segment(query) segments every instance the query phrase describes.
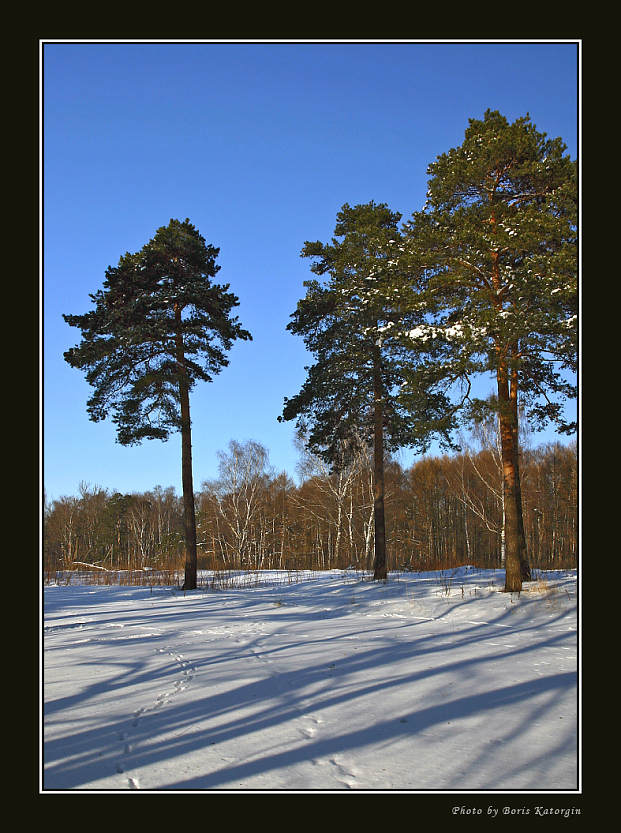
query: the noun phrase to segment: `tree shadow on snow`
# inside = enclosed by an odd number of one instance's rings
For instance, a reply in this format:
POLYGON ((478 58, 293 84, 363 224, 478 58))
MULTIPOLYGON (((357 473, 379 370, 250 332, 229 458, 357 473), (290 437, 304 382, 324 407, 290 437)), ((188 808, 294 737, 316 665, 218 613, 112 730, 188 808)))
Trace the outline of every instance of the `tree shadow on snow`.
MULTIPOLYGON (((152 703, 138 718, 80 727, 70 711, 105 693, 122 695, 128 686, 149 682, 168 687, 180 676, 180 664, 169 660, 156 670, 136 657, 136 639, 131 639, 132 656, 124 659, 120 649, 113 662, 122 667, 103 683, 87 682, 77 694, 48 700, 44 713, 62 720, 65 710, 73 728, 71 734, 44 744, 45 789, 75 789, 110 772, 122 757, 125 771, 137 770, 200 751, 201 772, 160 785, 157 790, 227 790, 256 777, 377 745, 405 742, 412 744, 412 768, 416 770, 416 744, 425 743, 425 733, 432 729, 440 733, 476 717, 479 734, 486 716, 518 708, 527 725, 546 723, 546 716, 561 696, 572 695, 576 687, 576 672, 556 672, 502 685, 495 674, 499 663, 572 642, 574 633, 549 630, 564 617, 563 611, 550 615, 545 628, 522 619, 518 622, 508 608, 489 621, 430 631, 435 625, 425 620, 382 623, 380 609, 376 607, 366 635, 373 642, 360 649, 355 643, 361 631, 345 629, 333 634, 293 636, 280 644, 262 645, 275 637, 270 632, 230 644, 235 634, 210 641, 207 657, 191 663, 194 689, 200 684, 203 695, 185 702, 152 703), (344 728, 330 730, 330 737, 303 737, 296 729, 304 715, 324 713, 344 702, 359 716, 344 728), (409 686, 416 707, 388 716, 391 692, 397 692, 409 686), (288 671, 287 659, 320 646, 322 659, 300 668, 298 659, 288 671), (525 645, 488 644, 535 630, 540 632, 525 645), (455 689, 476 677, 480 686, 475 694, 455 694, 455 689), (243 749, 253 749, 251 760, 233 760, 236 740, 243 749), (248 658, 248 679, 236 680, 240 657, 248 658), (368 703, 378 703, 377 712, 386 716, 368 720, 368 703), (426 701, 416 700, 417 685, 425 685, 426 701), (289 732, 292 741, 285 746, 275 740, 289 732), (457 680, 449 692, 446 680, 457 680), (276 744, 271 750, 263 746, 265 741, 276 744)), ((333 590, 312 596, 312 611, 306 606, 257 611, 257 598, 242 594, 223 608, 218 594, 203 594, 189 600, 189 607, 200 604, 204 622, 206 606, 214 629, 235 615, 253 611, 263 624, 303 628, 310 618, 342 618, 344 608, 322 609, 334 600, 333 590)), ((575 726, 555 729, 554 741, 533 750, 528 760, 515 760, 507 770, 513 778, 528 779, 529 766, 542 765, 552 749, 567 755, 575 754, 575 726)), ((169 601, 154 599, 151 610, 144 607, 144 595, 136 594, 136 610, 124 610, 122 620, 126 625, 159 627, 179 618, 180 610, 170 610, 169 601)), ((508 720, 503 738, 477 738, 468 764, 471 780, 486 768, 501 742, 507 750, 524 727, 508 720)), ((475 600, 467 597, 448 601, 442 618, 475 600)), ((118 616, 96 620, 97 629, 120 621, 118 616)), ((150 653, 157 642, 144 637, 150 653)), ((116 638, 114 648, 121 649, 125 640, 116 638)), ((260 600, 273 605, 268 593, 260 600)), ((470 788, 485 789, 490 786, 482 783, 470 788)))

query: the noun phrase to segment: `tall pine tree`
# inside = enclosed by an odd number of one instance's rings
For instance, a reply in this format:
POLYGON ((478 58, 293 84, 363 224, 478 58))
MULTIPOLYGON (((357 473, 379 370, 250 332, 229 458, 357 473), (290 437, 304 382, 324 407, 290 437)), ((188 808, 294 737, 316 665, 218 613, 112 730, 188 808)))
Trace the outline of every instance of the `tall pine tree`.
POLYGON ((95 390, 86 406, 90 419, 96 422, 105 419, 111 410, 117 429, 117 441, 123 445, 138 444, 144 439, 167 440, 171 431, 182 431, 182 475, 186 563, 184 588, 195 589, 197 581, 196 526, 193 487, 190 405, 189 394, 197 380, 209 382, 229 363, 226 354, 235 339, 252 339, 230 312, 240 303, 227 284, 221 285, 211 282, 221 267, 215 263, 220 250, 208 244, 191 222, 171 219, 169 225, 159 228, 153 238, 137 253, 127 253, 120 258, 118 266, 108 268, 102 289, 90 296, 95 305, 94 309, 82 315, 64 314, 64 321, 82 331, 82 342, 63 355, 69 365, 85 371, 87 381, 95 390))
POLYGON ((399 267, 401 240, 397 225, 402 216, 385 205, 371 202, 353 207, 345 204, 337 215, 335 236, 330 243, 306 242, 300 256, 313 258, 311 271, 326 278, 323 283, 313 280, 305 282, 306 295, 298 304, 286 329, 302 337, 316 362, 309 367, 306 381, 297 396, 286 398, 281 420, 297 420, 307 440, 307 448, 338 470, 347 464, 360 441, 373 448, 374 470, 374 518, 375 540, 374 579, 385 579, 387 575, 386 535, 384 500, 384 453, 414 443, 414 430, 408 410, 399 403, 397 394, 404 377, 404 365, 412 365, 411 345, 403 345, 395 335, 406 320, 415 323, 410 287, 399 267))
POLYGON ((467 417, 479 417, 491 406, 497 411, 500 426, 506 517, 506 591, 517 591, 530 574, 523 526, 518 456, 518 413, 522 405, 536 428, 551 420, 560 432, 571 433, 577 426, 563 417, 563 402, 577 393, 572 377, 577 365, 577 176, 575 163, 566 155, 564 142, 537 131, 527 115, 510 124, 500 113, 488 110, 482 120, 471 119, 462 145, 441 155, 427 168, 430 175, 427 205, 405 225, 404 233, 421 307, 425 309, 426 323, 409 331, 418 351, 432 345, 436 354, 403 392, 403 401, 416 409, 421 387, 444 396, 457 379, 467 385, 463 398, 470 406, 461 411, 467 417), (496 395, 488 401, 469 397, 470 383, 474 374, 491 372, 496 378, 496 395))

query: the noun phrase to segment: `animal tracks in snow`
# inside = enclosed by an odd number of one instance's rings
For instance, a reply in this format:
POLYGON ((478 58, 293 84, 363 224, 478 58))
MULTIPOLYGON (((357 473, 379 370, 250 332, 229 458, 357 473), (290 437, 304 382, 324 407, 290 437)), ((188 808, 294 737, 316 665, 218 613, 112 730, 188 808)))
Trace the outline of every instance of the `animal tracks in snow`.
POLYGON ((184 655, 176 652, 165 649, 158 649, 158 653, 167 653, 174 658, 177 663, 181 666, 182 672, 182 678, 174 682, 172 690, 164 691, 158 696, 156 703, 157 706, 170 702, 171 698, 187 688, 193 676, 193 668, 187 660, 185 660, 184 655))
POLYGON ((300 731, 303 737, 310 740, 315 738, 320 727, 323 722, 323 718, 318 718, 302 713, 301 718, 307 721, 311 721, 313 725, 304 726, 300 731))
POLYGON ((328 759, 329 763, 333 765, 337 771, 337 780, 345 785, 349 789, 355 788, 358 784, 356 779, 360 774, 359 770, 343 761, 341 756, 336 755, 328 759))
MULTIPOLYGON (((132 715, 130 731, 120 731, 117 738, 122 744, 122 752, 114 763, 117 774, 124 774, 131 763, 126 758, 133 752, 135 745, 131 741, 131 730, 137 728, 144 715, 156 711, 171 701, 174 697, 187 688, 192 679, 195 669, 182 653, 170 648, 158 648, 156 654, 169 654, 181 668, 181 678, 174 681, 172 687, 163 691, 157 696, 153 705, 138 708, 132 715)), ((127 777, 127 785, 129 789, 141 789, 137 777, 127 777)))

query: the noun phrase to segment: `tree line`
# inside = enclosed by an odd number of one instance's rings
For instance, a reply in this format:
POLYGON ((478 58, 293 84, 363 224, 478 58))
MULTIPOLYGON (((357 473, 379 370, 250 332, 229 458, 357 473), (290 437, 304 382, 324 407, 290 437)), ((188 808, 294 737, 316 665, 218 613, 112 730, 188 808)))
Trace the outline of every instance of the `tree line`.
MULTIPOLYGON (((219 453, 218 478, 204 482, 194 496, 196 508, 198 568, 211 570, 262 569, 373 569, 374 553, 373 463, 365 452, 340 471, 332 473, 321 459, 308 453, 300 442, 299 485, 285 472, 277 473, 270 466, 268 452, 258 441, 230 442, 227 450, 219 453)), ((465 564, 495 569, 504 566, 502 475, 497 445, 469 442, 460 454, 424 457, 405 469, 394 457, 387 460, 385 473, 389 569, 438 570, 465 564)), ((82 483, 77 496, 62 496, 45 507, 43 560, 46 577, 54 577, 62 570, 151 571, 161 580, 172 581, 185 562, 183 502, 172 487, 125 495, 82 483)), ((577 567, 577 450, 574 442, 549 444, 521 451, 522 491, 526 535, 531 565, 545 570, 577 567)))
MULTIPOLYGON (((323 553, 342 546, 342 514, 359 470, 372 469, 370 519, 360 525, 366 545, 372 540, 374 579, 385 579, 394 557, 388 546, 398 524, 386 515, 391 454, 404 447, 424 453, 435 437, 444 451, 459 451, 456 434, 466 426, 482 426, 492 418, 498 425, 501 519, 506 591, 518 591, 530 575, 529 537, 532 521, 525 510, 520 431, 525 420, 538 428, 550 423, 561 433, 573 434, 577 424, 564 416, 564 402, 577 395, 577 167, 560 138, 550 139, 534 127, 528 115, 510 123, 499 112, 487 110, 482 119, 470 119, 461 145, 439 155, 428 167, 427 203, 400 226, 402 215, 381 202, 341 207, 330 242, 306 241, 301 252, 317 277, 304 283, 306 290, 286 329, 302 338, 313 359, 299 393, 285 398, 280 421, 294 420, 305 451, 328 469, 319 480, 330 489, 337 483, 339 523, 328 525, 330 544, 319 536, 323 553), (495 395, 483 400, 473 394, 473 381, 483 373, 496 381, 495 395)), ((107 271, 103 289, 91 296, 96 307, 84 315, 64 315, 68 324, 81 329, 82 342, 64 354, 68 364, 84 371, 95 391, 86 406, 92 421, 113 417, 121 445, 168 438, 171 431, 181 431, 185 589, 196 588, 200 532, 193 482, 190 393, 197 381, 208 382, 228 364, 227 353, 235 340, 252 338, 231 313, 240 302, 226 284, 215 284, 218 249, 208 244, 191 222, 171 219, 138 253, 127 253, 107 271)), ((211 500, 222 523, 238 554, 248 548, 265 553, 263 542, 250 536, 249 495, 232 490, 211 500)), ((234 481, 244 473, 234 463, 229 474, 234 481)), ((353 547, 353 515, 347 533, 353 547)))

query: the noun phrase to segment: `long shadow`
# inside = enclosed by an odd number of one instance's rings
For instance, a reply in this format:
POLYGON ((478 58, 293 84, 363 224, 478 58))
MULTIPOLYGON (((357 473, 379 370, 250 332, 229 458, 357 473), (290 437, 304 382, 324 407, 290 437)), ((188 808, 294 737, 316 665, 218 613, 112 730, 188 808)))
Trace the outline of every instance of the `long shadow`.
MULTIPOLYGON (((485 712, 523 704, 525 699, 551 692, 555 697, 575 686, 575 673, 562 673, 451 700, 376 723, 364 728, 304 743, 277 753, 265 754, 253 761, 217 768, 193 778, 164 785, 160 789, 203 789, 226 788, 230 783, 313 759, 350 751, 374 743, 384 743, 404 737, 411 737, 431 727, 485 712)), ((294 704, 283 710, 281 702, 263 710, 260 719, 233 719, 228 724, 212 729, 200 729, 201 719, 230 711, 234 713, 245 703, 260 701, 266 695, 274 701, 273 689, 267 680, 239 688, 231 704, 231 692, 195 701, 192 705, 165 710, 144 729, 150 744, 148 751, 137 749, 131 760, 132 767, 142 767, 199 749, 204 749, 300 717, 294 704), (170 732, 193 728, 190 736, 172 738, 153 746, 154 722, 160 724, 160 731, 170 732)), ((85 772, 100 760, 89 745, 98 740, 97 750, 101 752, 101 729, 79 732, 79 739, 74 738, 73 755, 83 750, 82 756, 68 765, 49 766, 46 773, 48 783, 61 781, 68 788, 78 788, 85 780, 85 772)), ((49 745, 46 756, 48 762, 54 761, 56 751, 64 757, 67 753, 66 741, 62 740, 49 745)), ((322 699, 313 709, 322 708, 349 698, 346 694, 322 699)), ((118 741, 111 737, 106 756, 111 759, 118 751, 118 741)), ((411 675, 411 679, 400 680, 399 684, 414 682, 419 675, 411 675)), ((385 685, 379 684, 366 691, 385 689, 385 685)))
MULTIPOLYGON (((148 753, 138 750, 133 760, 135 766, 144 766, 201 748, 222 743, 253 733, 257 733, 300 717, 300 703, 309 697, 303 693, 313 684, 324 681, 324 690, 313 694, 313 710, 323 709, 351 699, 351 692, 334 692, 334 677, 345 677, 355 672, 357 666, 367 668, 369 662, 380 663, 383 649, 367 652, 365 657, 353 657, 341 664, 332 677, 326 680, 326 670, 324 665, 282 677, 298 686, 298 691, 281 692, 288 702, 284 704, 275 696, 273 679, 266 679, 240 686, 224 694, 203 698, 188 705, 170 708, 151 716, 145 728, 151 741, 148 753), (189 731, 189 736, 161 741, 156 747, 151 744, 158 732, 189 731), (212 721, 228 713, 232 718, 224 724, 203 730, 199 727, 207 714, 212 721), (251 717, 235 717, 241 707, 269 702, 251 717)), ((365 731, 341 735, 324 742, 306 743, 299 749, 275 757, 268 756, 241 770, 248 775, 282 765, 285 758, 291 763, 331 752, 355 748, 357 739, 362 744, 378 737, 384 740, 406 733, 402 724, 395 720, 386 722, 381 730, 372 727, 365 731), (386 726, 392 726, 392 732, 385 732, 386 726)), ((445 721, 473 713, 477 702, 481 711, 495 703, 508 704, 511 700, 509 693, 521 697, 539 694, 549 688, 558 688, 554 680, 567 686, 575 684, 575 674, 564 674, 507 688, 499 699, 491 692, 456 700, 452 706, 444 704, 423 711, 428 716, 418 725, 419 729, 432 724, 431 715, 444 716, 445 721), (457 709, 460 704, 466 707, 460 714, 457 709)), ((435 669, 426 669, 390 680, 377 681, 364 687, 357 686, 354 693, 356 699, 372 693, 380 697, 393 687, 411 684, 435 674, 444 674, 462 670, 472 674, 473 661, 469 659, 442 665, 435 669)), ((52 766, 48 770, 48 777, 53 779, 63 771, 63 782, 67 782, 72 771, 76 778, 76 787, 84 777, 84 770, 93 754, 91 743, 96 732, 89 730, 74 737, 74 751, 83 750, 83 755, 69 765, 60 764, 58 770, 52 766)), ((230 773, 225 772, 219 776, 216 771, 199 779, 201 788, 210 788, 224 782, 230 773)), ((66 741, 49 744, 45 758, 50 764, 57 755, 65 756, 67 751, 66 741)), ((478 658, 477 662, 492 662, 508 652, 478 658)), ((391 663, 397 661, 393 651, 391 663)), ((407 735, 413 733, 410 725, 407 735)))
MULTIPOLYGON (((505 774, 506 780, 512 782, 519 777, 531 787, 540 788, 541 772, 550 772, 550 761, 561 756, 576 756, 577 738, 577 726, 568 721, 569 725, 563 727, 564 733, 553 748, 545 747, 538 753, 534 747, 527 760, 521 761, 514 756, 512 765, 505 774)), ((533 707, 528 716, 528 723, 524 726, 518 723, 513 730, 506 733, 502 740, 503 745, 509 749, 512 740, 517 739, 518 735, 526 731, 531 730, 541 721, 545 720, 546 713, 556 701, 560 693, 556 690, 550 690, 545 702, 533 707)), ((471 775, 483 770, 487 764, 488 751, 484 749, 477 757, 469 762, 468 768, 471 775)), ((578 766, 576 758, 575 771, 575 782, 572 786, 578 788, 578 766)))
MULTIPOLYGON (((460 629, 458 634, 449 634, 452 641, 442 644, 436 644, 443 635, 435 633, 424 636, 413 635, 414 641, 408 641, 402 649, 404 658, 414 654, 420 656, 430 652, 440 655, 464 646, 471 647, 474 643, 488 640, 490 636, 488 629, 495 623, 488 623, 460 629)), ((138 672, 136 663, 119 660, 113 664, 128 665, 131 669, 104 683, 96 682, 87 686, 78 694, 46 701, 44 711, 48 715, 100 695, 103 688, 108 691, 124 688, 153 678, 153 670, 138 672)), ((359 636, 361 631, 353 631, 315 638, 305 637, 296 642, 288 641, 285 645, 261 650, 264 656, 275 658, 278 654, 299 648, 320 644, 338 643, 350 636, 359 636)), ((378 667, 386 655, 384 647, 358 652, 350 658, 346 673, 353 673, 366 667, 378 667)), ((241 648, 233 646, 230 650, 221 652, 215 656, 193 663, 197 669, 220 665, 240 654, 241 648)), ((553 647, 572 636, 569 632, 554 634, 539 642, 538 646, 553 647)), ((419 629, 424 623, 406 623, 396 626, 391 622, 387 627, 392 634, 411 629, 419 629)), ((178 674, 178 668, 174 662, 157 671, 158 680, 178 674)), ((125 644, 135 646, 136 639, 130 637, 126 639, 115 637, 115 647, 121 648, 125 644)), ((519 627, 512 630, 513 634, 531 630, 537 626, 525 623, 519 627)), ((278 621, 290 619, 299 620, 299 614, 290 616, 280 613, 278 621)), ((368 627, 379 640, 382 631, 376 625, 368 627)), ((512 652, 517 654, 533 649, 530 645, 512 652)), ((106 637, 97 637, 96 642, 106 645, 106 637)), ((395 660, 395 648, 391 647, 390 662, 395 660)), ((499 654, 491 653, 486 659, 498 658, 499 654)), ((440 665, 437 672, 445 672, 447 667, 440 665)), ((274 620, 276 616, 268 616, 263 619, 274 620)), ((497 621, 503 619, 507 614, 497 617, 497 621)), ((341 665, 337 674, 344 673, 341 665)), ((178 612, 173 617, 178 622, 178 612)))
MULTIPOLYGON (((296 684, 300 694, 295 700, 291 691, 286 692, 291 702, 286 710, 281 703, 264 709, 252 719, 245 718, 241 721, 232 721, 225 727, 219 727, 214 735, 221 741, 233 739, 235 732, 243 726, 244 732, 258 732, 268 728, 274 712, 284 721, 299 715, 299 705, 310 698, 304 692, 319 683, 324 683, 324 692, 313 694, 313 711, 325 709, 351 699, 351 694, 347 691, 335 692, 334 687, 340 681, 345 684, 347 678, 370 668, 378 669, 385 663, 394 664, 430 653, 452 651, 454 646, 434 646, 430 644, 421 649, 416 643, 407 643, 401 646, 392 646, 389 657, 384 646, 351 655, 340 660, 334 669, 327 671, 327 662, 302 671, 298 670, 280 675, 285 683, 289 680, 296 684)), ((425 667, 419 671, 400 674, 391 679, 384 678, 364 685, 357 684, 353 697, 358 698, 371 694, 380 696, 399 686, 411 684, 436 676, 462 672, 472 675, 474 665, 482 666, 510 656, 526 653, 539 646, 530 645, 508 651, 497 651, 475 659, 469 658, 440 664, 433 668, 425 667)), ((212 701, 203 703, 202 713, 212 717, 229 712, 235 712, 239 706, 248 704, 266 692, 254 692, 254 685, 264 686, 260 683, 238 688, 232 702, 229 698, 221 705, 212 701)), ((549 646, 558 641, 559 637, 552 637, 539 644, 549 646)), ((421 641, 431 642, 435 637, 431 636, 421 641)), ((536 687, 537 679, 532 683, 536 687)))
MULTIPOLYGON (((451 660, 450 652, 497 635, 493 628, 509 614, 505 612, 490 623, 460 629, 458 634, 420 632, 429 622, 404 623, 395 628, 394 621, 388 625, 392 639, 384 639, 376 624, 369 627, 381 644, 341 658, 329 676, 324 662, 303 670, 281 673, 182 705, 162 708, 148 716, 135 738, 149 737, 149 748, 137 749, 131 759, 133 766, 144 766, 275 727, 300 717, 301 707, 311 699, 313 712, 372 694, 379 698, 395 686, 412 685, 423 678, 455 672, 469 676, 489 663, 545 647, 553 647, 571 636, 568 632, 549 635, 535 643, 474 657, 451 660), (335 682, 346 684, 348 677, 371 668, 376 675, 386 663, 398 669, 400 662, 431 653, 450 659, 436 666, 356 685, 355 690, 335 690, 335 682), (228 721, 201 729, 201 724, 229 715, 228 721), (239 709, 254 706, 254 714, 240 718, 239 709), (394 633, 406 640, 395 645, 394 633), (447 644, 436 644, 449 636, 453 639, 447 644), (164 733, 170 737, 157 740, 157 735, 164 733)), ((379 739, 385 741, 403 736, 413 736, 431 726, 491 709, 503 708, 545 692, 557 694, 575 687, 575 673, 557 674, 456 699, 351 732, 342 733, 325 740, 312 740, 284 752, 268 753, 253 761, 218 768, 216 761, 210 771, 160 789, 219 789, 232 782, 314 758, 354 749, 379 739)), ((61 761, 67 754, 68 738, 48 742, 45 749, 47 783, 64 783, 66 788, 76 788, 89 779, 84 775, 118 754, 118 723, 105 727, 82 729, 71 736, 74 761, 61 761), (102 744, 102 732, 110 734, 109 740, 102 744)), ((105 685, 107 691, 154 679, 153 668, 147 673, 143 661, 124 662, 125 669, 105 685)), ((225 663, 245 652, 246 648, 235 645, 202 662, 192 662, 197 671, 208 668, 211 675, 220 668, 221 672, 212 682, 230 680, 225 663)), ((281 653, 314 644, 338 644, 348 635, 359 635, 359 630, 310 640, 306 638, 260 651, 273 659, 281 653)), ((45 711, 60 711, 101 694, 101 684, 93 684, 77 695, 52 701, 45 711)), ((300 621, 300 611, 279 612, 266 618, 276 621, 300 621)), ((160 679, 177 676, 180 670, 173 662, 156 671, 160 679)), ((238 611, 248 606, 256 612, 256 599, 234 606, 238 611)), ((529 623, 511 623, 516 626, 512 633, 531 630, 529 623)), ((211 609, 215 619, 220 611, 230 617, 233 611, 230 605, 225 610, 211 609)), ((134 619, 150 621, 143 607, 134 619)), ((248 643, 259 647, 264 635, 248 643)), ((538 717, 544 716, 545 706, 536 707, 538 717)), ((178 622, 179 610, 167 614, 178 622)), ((305 607, 301 623, 312 611, 305 607)))
POLYGON ((380 741, 384 743, 404 735, 411 736, 430 728, 436 724, 454 721, 483 712, 505 708, 523 702, 524 698, 547 691, 558 692, 570 688, 575 683, 575 675, 568 673, 554 675, 541 681, 535 691, 531 682, 512 685, 481 694, 459 698, 448 702, 405 714, 397 718, 376 723, 367 728, 349 732, 274 754, 264 756, 257 760, 222 768, 208 775, 168 784, 167 789, 199 789, 223 787, 230 783, 309 760, 310 757, 325 757, 352 750, 380 741), (408 725, 404 728, 404 717, 408 725))

